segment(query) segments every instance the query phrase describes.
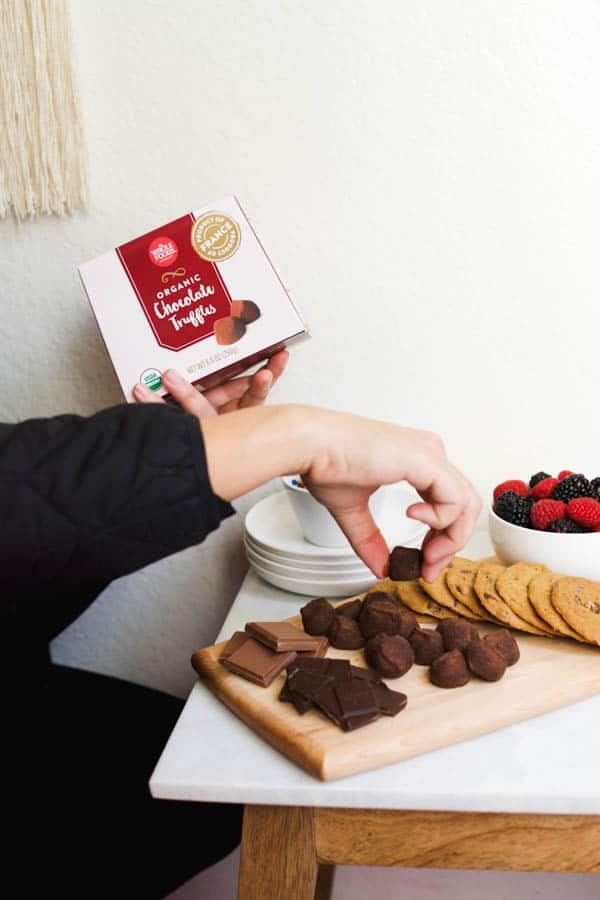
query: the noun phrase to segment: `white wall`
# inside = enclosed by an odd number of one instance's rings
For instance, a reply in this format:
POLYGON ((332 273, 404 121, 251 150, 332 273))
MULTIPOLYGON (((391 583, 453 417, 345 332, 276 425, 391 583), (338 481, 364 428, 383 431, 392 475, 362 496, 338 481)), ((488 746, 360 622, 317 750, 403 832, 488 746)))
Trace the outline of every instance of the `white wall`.
MULTIPOLYGON (((92 198, 89 214, 28 224, 0 223, 2 418, 11 419, 69 411, 86 413, 121 400, 119 390, 75 272, 78 263, 224 193, 239 193, 315 335, 294 355, 289 376, 275 391, 278 400, 311 401, 438 430, 444 435, 453 458, 486 491, 497 480, 566 467, 600 475, 598 428, 600 120, 597 114, 600 73, 600 7, 592 0, 462 0, 352 0, 163 2, 72 0, 73 20, 90 161, 92 198)), ((54 645, 55 658, 131 677, 184 695, 192 679, 187 660, 195 644, 211 641, 244 573, 239 521, 230 523, 206 544, 112 586, 97 604, 54 645)))

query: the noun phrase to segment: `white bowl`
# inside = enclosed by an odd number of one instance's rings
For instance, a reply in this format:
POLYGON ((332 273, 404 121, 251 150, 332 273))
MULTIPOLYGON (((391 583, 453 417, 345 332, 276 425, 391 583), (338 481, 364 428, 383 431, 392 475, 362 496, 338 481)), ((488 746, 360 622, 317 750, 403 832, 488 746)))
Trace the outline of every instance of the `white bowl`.
MULTIPOLYGON (((306 540, 313 544, 324 547, 349 547, 348 542, 344 534, 327 508, 317 501, 307 489, 298 486, 293 483, 298 477, 286 476, 281 479, 284 486, 289 500, 299 522, 306 540)), ((376 518, 380 512, 383 501, 383 492, 380 488, 370 497, 369 504, 372 514, 376 518)))
POLYGON ((370 570, 357 558, 357 563, 345 566, 340 566, 336 564, 321 563, 317 561, 312 564, 298 563, 294 560, 277 559, 252 546, 248 541, 244 539, 244 544, 248 560, 282 575, 289 574, 308 578, 316 575, 339 576, 343 577, 364 574, 370 570))
POLYGON ((498 517, 490 506, 489 513, 489 526, 490 536, 497 556, 503 563, 508 565, 521 561, 527 561, 546 565, 551 570, 557 573, 600 581, 600 533, 565 534, 533 530, 514 525, 498 517))
POLYGON ((304 579, 283 576, 267 570, 260 566, 252 564, 253 570, 262 578, 269 583, 284 590, 305 596, 315 596, 346 597, 361 593, 371 587, 375 582, 375 577, 371 574, 357 578, 344 579, 343 577, 329 580, 324 578, 304 579))

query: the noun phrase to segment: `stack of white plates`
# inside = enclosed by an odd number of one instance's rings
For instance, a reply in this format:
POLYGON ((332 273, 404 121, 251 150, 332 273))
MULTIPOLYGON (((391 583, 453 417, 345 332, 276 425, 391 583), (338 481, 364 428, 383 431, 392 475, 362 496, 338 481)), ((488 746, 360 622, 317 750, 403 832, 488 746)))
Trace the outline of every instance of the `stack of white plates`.
MULTIPOLYGON (((280 491, 265 498, 255 505, 246 516, 244 541, 247 557, 252 567, 260 577, 279 588, 302 595, 346 596, 363 591, 374 583, 374 576, 356 555, 350 546, 339 548, 320 547, 306 541, 285 491, 280 491)), ((405 517, 405 509, 418 498, 415 492, 404 483, 387 488, 378 524, 390 548, 398 543, 404 546, 420 546, 425 530, 421 524, 405 517)))

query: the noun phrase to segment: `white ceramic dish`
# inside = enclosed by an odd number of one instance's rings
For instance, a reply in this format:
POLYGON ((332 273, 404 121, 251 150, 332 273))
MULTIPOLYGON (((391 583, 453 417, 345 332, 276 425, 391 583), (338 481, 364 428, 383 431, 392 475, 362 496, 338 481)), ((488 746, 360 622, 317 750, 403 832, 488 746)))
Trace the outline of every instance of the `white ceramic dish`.
MULTIPOLYGON (((297 485, 298 477, 286 476, 281 478, 286 494, 294 512, 297 517, 305 539, 315 545, 328 548, 340 548, 349 546, 347 539, 329 511, 322 504, 318 502, 306 488, 297 485)), ((379 489, 369 498, 369 507, 376 520, 383 504, 383 490, 379 489)))
MULTIPOLYGON (((254 547, 269 553, 282 554, 289 559, 319 561, 356 561, 357 557, 349 545, 339 548, 325 548, 307 542, 285 493, 279 491, 259 501, 247 514, 245 521, 245 530, 254 547)), ((405 510, 417 497, 416 493, 404 483, 386 487, 383 506, 376 520, 390 548, 398 543, 407 546, 419 546, 426 529, 423 525, 405 517, 405 510)))
POLYGON ((246 540, 244 544, 248 560, 274 572, 284 575, 288 574, 302 578, 309 578, 322 576, 329 577, 358 577, 365 574, 369 571, 366 566, 360 563, 353 565, 341 567, 336 565, 332 566, 316 563, 312 565, 298 564, 294 561, 286 561, 272 560, 254 549, 246 540))
POLYGON ((521 561, 529 561, 545 565, 554 572, 600 581, 600 533, 563 534, 526 529, 507 522, 498 517, 490 506, 489 513, 489 526, 490 536, 497 556, 503 563, 508 565, 521 561))
POLYGON ((358 580, 354 579, 346 580, 340 578, 331 580, 319 579, 302 579, 289 577, 277 574, 256 565, 252 564, 253 570, 262 578, 270 584, 292 593, 310 596, 347 597, 366 590, 375 583, 375 578, 370 572, 368 577, 362 577, 358 580))

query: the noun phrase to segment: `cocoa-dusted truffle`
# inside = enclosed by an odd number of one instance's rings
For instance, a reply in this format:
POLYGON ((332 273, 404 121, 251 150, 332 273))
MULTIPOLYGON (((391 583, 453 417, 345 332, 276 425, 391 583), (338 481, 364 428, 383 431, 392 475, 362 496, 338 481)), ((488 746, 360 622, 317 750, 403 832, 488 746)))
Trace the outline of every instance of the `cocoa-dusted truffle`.
POLYGON ((441 636, 445 650, 450 651, 455 649, 464 650, 477 635, 476 629, 469 623, 463 619, 455 618, 445 618, 439 622, 437 629, 441 636))
POLYGON ((410 610, 406 610, 400 613, 400 629, 399 634, 408 640, 417 627, 417 620, 415 615, 410 610))
POLYGON ((507 629, 501 629, 485 636, 483 640, 486 645, 493 647, 504 659, 507 666, 513 666, 520 658, 520 651, 517 642, 511 632, 507 629))
POLYGON ((403 581, 414 580, 420 577, 423 557, 422 551, 414 548, 407 548, 400 546, 395 546, 391 552, 389 562, 389 577, 394 581, 403 581))
POLYGON ((323 635, 327 633, 335 617, 335 612, 333 607, 326 599, 322 597, 313 599, 300 610, 302 618, 304 629, 309 635, 323 635))
POLYGON ((438 687, 447 688, 456 688, 466 685, 470 679, 469 671, 463 653, 459 650, 453 650, 444 653, 440 656, 431 664, 429 672, 431 682, 438 687))
POLYGON ((217 320, 214 325, 214 334, 218 345, 228 345, 237 342, 245 334, 246 326, 244 322, 239 318, 233 316, 229 316, 217 320))
POLYGON ((486 681, 492 682, 497 681, 504 675, 506 668, 506 664, 502 655, 490 645, 479 639, 476 639, 469 644, 465 651, 465 656, 467 664, 471 672, 475 675, 486 681))
POLYGON ((259 306, 254 302, 250 300, 234 300, 231 304, 230 312, 231 316, 240 318, 244 323, 249 324, 257 320, 261 314, 259 306))
POLYGON ((416 628, 410 636, 409 640, 415 656, 415 661, 417 665, 429 665, 436 659, 444 653, 444 649, 442 637, 438 631, 431 629, 416 628))
POLYGON ((399 635, 389 635, 380 633, 368 641, 365 650, 365 654, 368 664, 379 673, 385 677, 394 678, 404 675, 414 664, 414 653, 408 641, 399 635))
POLYGON ((363 604, 358 620, 358 624, 364 637, 369 639, 380 633, 394 635, 400 633, 400 612, 398 606, 393 600, 386 597, 371 599, 367 604, 363 604))
POLYGON ((343 615, 356 620, 360 613, 362 606, 362 602, 360 599, 356 599, 341 605, 335 608, 335 613, 338 615, 343 615))
POLYGON ((364 598, 362 605, 365 606, 376 600, 386 599, 394 603, 394 598, 392 594, 382 590, 376 590, 368 593, 364 598))
POLYGON ((332 646, 338 649, 359 649, 365 645, 365 640, 356 621, 344 615, 334 615, 333 621, 329 629, 328 634, 329 639, 332 646))

